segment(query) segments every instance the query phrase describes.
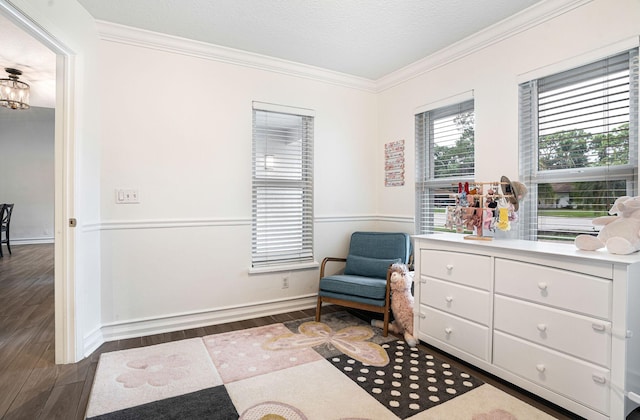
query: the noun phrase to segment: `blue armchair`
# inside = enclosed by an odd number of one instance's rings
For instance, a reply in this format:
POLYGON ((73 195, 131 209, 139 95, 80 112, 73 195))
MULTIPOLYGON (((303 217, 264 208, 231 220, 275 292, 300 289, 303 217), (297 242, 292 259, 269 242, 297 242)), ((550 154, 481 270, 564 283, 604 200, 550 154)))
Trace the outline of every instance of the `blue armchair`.
POLYGON ((390 315, 390 285, 389 280, 390 274, 389 267, 394 263, 401 263, 408 264, 411 254, 411 243, 410 236, 405 233, 371 232, 354 232, 351 237, 347 258, 331 257, 324 258, 321 265, 319 288, 316 313, 316 321, 320 321, 323 302, 383 314, 383 335, 387 337, 390 315), (328 262, 345 262, 344 273, 325 276, 325 267, 328 262))

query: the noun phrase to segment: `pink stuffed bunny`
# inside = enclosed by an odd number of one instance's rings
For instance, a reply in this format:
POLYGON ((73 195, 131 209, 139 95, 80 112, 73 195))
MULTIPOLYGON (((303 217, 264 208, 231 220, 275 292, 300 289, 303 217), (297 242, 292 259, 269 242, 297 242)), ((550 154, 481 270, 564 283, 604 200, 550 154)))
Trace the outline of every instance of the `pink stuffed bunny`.
MULTIPOLYGON (((407 266, 403 264, 393 264, 391 268, 392 272, 390 279, 391 297, 391 309, 394 316, 394 321, 389 324, 389 330, 397 334, 403 335, 408 345, 412 346, 416 346, 418 341, 413 335, 413 314, 414 298, 411 292, 411 287, 413 280, 413 272, 409 272, 407 266)), ((382 328, 384 323, 380 320, 372 320, 371 323, 374 327, 382 328)))

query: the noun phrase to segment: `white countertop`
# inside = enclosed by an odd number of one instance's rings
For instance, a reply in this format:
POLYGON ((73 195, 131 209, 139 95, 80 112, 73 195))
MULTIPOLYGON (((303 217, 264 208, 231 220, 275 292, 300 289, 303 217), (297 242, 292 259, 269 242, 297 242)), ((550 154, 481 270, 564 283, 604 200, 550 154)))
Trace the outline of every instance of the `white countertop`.
POLYGON ((640 263, 640 252, 636 252, 628 255, 618 255, 608 253, 604 248, 596 251, 587 251, 577 249, 573 243, 562 243, 539 241, 531 241, 515 239, 509 239, 495 238, 491 240, 465 239, 466 234, 446 233, 437 232, 432 234, 418 235, 411 236, 415 240, 421 240, 440 241, 464 246, 485 247, 489 249, 531 252, 563 257, 582 258, 594 261, 602 261, 627 264, 640 263))

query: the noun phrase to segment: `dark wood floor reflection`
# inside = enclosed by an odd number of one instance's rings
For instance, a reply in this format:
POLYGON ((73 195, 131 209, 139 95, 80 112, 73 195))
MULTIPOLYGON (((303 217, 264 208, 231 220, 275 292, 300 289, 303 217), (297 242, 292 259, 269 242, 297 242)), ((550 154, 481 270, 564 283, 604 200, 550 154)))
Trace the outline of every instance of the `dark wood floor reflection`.
MULTIPOLYGON (((89 357, 75 364, 59 365, 54 364, 54 316, 53 245, 12 245, 13 256, 6 252, 0 260, 0 419, 83 419, 99 357, 101 353, 247 328, 314 316, 314 309, 306 310, 193 329, 105 343, 89 357)), ((528 394, 515 389, 488 375, 466 366, 469 372, 494 385, 560 419, 576 418, 528 394)), ((434 349, 428 349, 435 355, 448 360, 455 365, 460 363, 434 349)), ((331 307, 326 307, 323 311, 332 311, 331 307)))

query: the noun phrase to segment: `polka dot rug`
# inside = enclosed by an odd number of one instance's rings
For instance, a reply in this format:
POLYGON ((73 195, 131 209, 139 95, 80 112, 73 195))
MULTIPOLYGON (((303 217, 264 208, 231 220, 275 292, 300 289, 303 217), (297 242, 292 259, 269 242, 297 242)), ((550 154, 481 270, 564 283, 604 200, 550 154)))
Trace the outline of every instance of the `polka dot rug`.
POLYGON ((416 347, 409 347, 403 340, 382 344, 389 357, 390 363, 383 367, 374 367, 364 364, 345 355, 331 357, 330 361, 341 371, 397 416, 403 419, 452 399, 484 383, 480 380, 416 347))

